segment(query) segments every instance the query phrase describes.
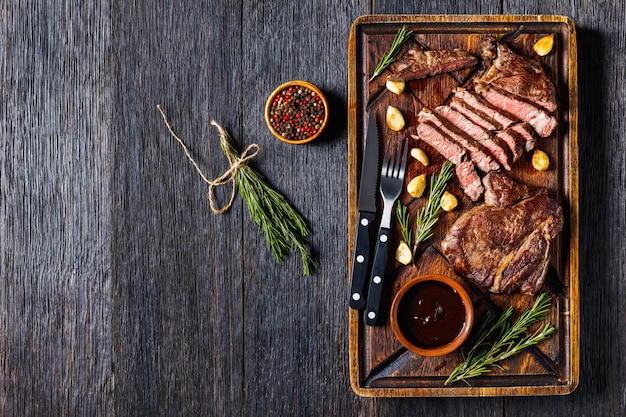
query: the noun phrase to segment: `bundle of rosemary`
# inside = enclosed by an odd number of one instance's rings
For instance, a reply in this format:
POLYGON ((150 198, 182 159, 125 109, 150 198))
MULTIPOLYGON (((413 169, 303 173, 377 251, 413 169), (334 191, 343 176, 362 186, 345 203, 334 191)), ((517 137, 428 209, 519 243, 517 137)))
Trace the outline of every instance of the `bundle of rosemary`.
POLYGON ((220 136, 220 146, 230 163, 230 168, 223 175, 212 181, 207 178, 192 157, 186 145, 173 131, 161 107, 157 106, 171 134, 182 146, 187 157, 201 176, 203 180, 209 184, 209 197, 212 210, 216 213, 221 213, 227 210, 232 204, 235 194, 235 185, 247 206, 251 218, 265 235, 266 245, 273 255, 277 262, 281 262, 288 253, 296 250, 300 252, 303 264, 303 275, 310 275, 315 266, 307 248, 309 231, 305 221, 283 196, 271 187, 265 178, 258 172, 248 165, 247 161, 258 153, 258 145, 252 144, 241 153, 237 150, 231 137, 227 131, 214 121, 210 122, 218 129, 220 136), (219 209, 215 207, 213 193, 216 186, 228 184, 232 184, 233 189, 230 200, 225 206, 219 209), (253 154, 247 154, 253 150, 253 154))

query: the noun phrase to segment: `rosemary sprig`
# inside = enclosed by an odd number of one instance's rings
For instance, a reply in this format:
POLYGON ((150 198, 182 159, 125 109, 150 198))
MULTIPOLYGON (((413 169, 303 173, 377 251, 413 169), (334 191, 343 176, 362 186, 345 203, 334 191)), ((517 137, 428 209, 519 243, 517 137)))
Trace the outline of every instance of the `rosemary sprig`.
MULTIPOLYGON (((252 219, 264 233, 266 240, 266 245, 270 250, 277 262, 281 262, 286 254, 292 250, 299 250, 302 259, 304 275, 310 275, 315 266, 307 249, 309 230, 304 220, 280 193, 274 190, 262 175, 246 164, 239 167, 236 172, 235 179, 239 192, 247 206, 250 215, 252 219)), ((234 146, 233 141, 227 131, 220 129, 220 145, 223 151, 232 163, 240 159, 241 155, 234 146)))
POLYGON ((396 207, 396 216, 401 227, 402 238, 406 244, 410 247, 412 240, 412 231, 409 225, 409 213, 407 207, 403 205, 399 200, 396 207))
POLYGON ((491 367, 503 368, 497 363, 517 354, 524 349, 547 339, 555 330, 553 326, 548 323, 543 324, 531 334, 526 334, 530 326, 537 322, 545 320, 547 313, 551 306, 551 299, 545 292, 537 297, 533 306, 523 312, 515 322, 511 324, 511 318, 514 308, 510 307, 496 319, 496 315, 492 310, 487 314, 479 331, 475 344, 464 358, 464 362, 455 368, 446 381, 445 385, 458 381, 463 381, 470 386, 467 379, 491 372, 491 367))
POLYGON ((373 74, 369 81, 372 81, 376 77, 382 73, 394 60, 400 51, 403 44, 411 37, 412 31, 406 30, 406 25, 403 25, 396 34, 393 41, 391 46, 388 52, 384 53, 375 69, 373 74))
POLYGON ((427 203, 419 212, 416 219, 415 236, 413 248, 414 253, 418 250, 419 244, 429 239, 432 235, 432 229, 439 217, 437 217, 441 204, 441 198, 452 175, 453 171, 453 164, 448 161, 445 161, 438 176, 436 175, 431 176, 430 183, 430 194, 427 203))

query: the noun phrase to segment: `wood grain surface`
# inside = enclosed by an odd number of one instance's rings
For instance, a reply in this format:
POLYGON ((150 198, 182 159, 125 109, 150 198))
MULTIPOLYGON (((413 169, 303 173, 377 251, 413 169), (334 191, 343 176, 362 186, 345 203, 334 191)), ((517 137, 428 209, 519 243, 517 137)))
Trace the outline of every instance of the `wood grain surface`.
POLYGON ((0 2, 0 416, 402 416, 623 416, 626 408, 626 329, 625 160, 625 7, 621 2, 469 1, 336 1, 261 2, 227 0, 162 2, 17 0, 0 2), (578 390, 563 397, 435 399, 371 399, 354 396, 348 377, 347 264, 347 36, 353 20, 368 13, 449 14, 559 14, 571 17, 577 26, 579 57, 581 375, 578 390), (211 214, 204 184, 166 129, 155 105, 162 105, 172 125, 209 176, 214 177, 228 167, 210 122, 213 118, 228 129, 240 146, 258 142, 262 151, 253 163, 309 222, 317 272, 304 278, 298 255, 275 264, 240 198, 226 215, 211 214), (324 136, 312 144, 296 147, 274 140, 263 123, 263 104, 274 87, 290 79, 306 79, 321 88, 330 100, 331 118, 324 136))

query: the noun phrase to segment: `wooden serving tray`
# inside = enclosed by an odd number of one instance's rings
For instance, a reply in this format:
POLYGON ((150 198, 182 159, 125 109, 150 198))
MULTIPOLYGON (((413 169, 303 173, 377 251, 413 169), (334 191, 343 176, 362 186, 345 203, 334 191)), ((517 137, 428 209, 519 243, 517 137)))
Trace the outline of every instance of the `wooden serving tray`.
MULTIPOLYGON (((445 379, 463 359, 459 350, 443 357, 425 358, 406 350, 394 337, 388 318, 381 326, 365 326, 361 311, 349 310, 350 377, 353 390, 361 396, 483 396, 554 395, 571 393, 578 386, 579 372, 578 217, 577 74, 576 36, 573 21, 561 16, 485 16, 469 15, 447 16, 397 15, 379 16, 372 15, 359 18, 353 23, 349 38, 348 75, 349 145, 349 243, 348 269, 351 264, 357 207, 358 188, 367 114, 374 111, 381 129, 381 154, 387 140, 408 134, 406 130, 396 133, 386 127, 384 116, 389 104, 401 109, 409 126, 416 126, 416 114, 425 106, 432 108, 445 102, 454 88, 472 76, 472 70, 464 70, 407 83, 407 90, 399 96, 384 89, 387 72, 368 82, 381 55, 388 50, 396 32, 403 25, 414 32, 405 49, 413 42, 419 42, 432 49, 462 48, 479 57, 478 44, 488 36, 499 37, 520 30, 512 44, 515 50, 540 61, 556 85, 559 105, 556 115, 559 125, 551 137, 539 140, 536 147, 549 154, 551 165, 547 171, 540 172, 531 168, 530 153, 515 164, 509 175, 518 181, 547 188, 564 209, 565 223, 563 230, 553 242, 546 284, 554 298, 548 320, 557 329, 550 339, 501 363, 503 368, 481 377, 470 379, 471 386, 461 383, 444 386, 445 379), (555 34, 555 45, 551 54, 540 58, 533 54, 532 47, 536 39, 549 34, 555 34)), ((471 292, 477 316, 476 328, 487 308, 503 309, 512 305, 518 313, 535 301, 533 296, 487 294, 455 275, 438 249, 439 241, 459 215, 474 205, 463 194, 454 179, 447 189, 459 197, 461 203, 453 212, 441 214, 432 238, 413 266, 403 266, 395 262, 393 254, 398 241, 399 231, 397 225, 391 243, 387 274, 388 278, 383 311, 388 311, 393 296, 403 284, 417 274, 437 273, 454 277, 471 292)), ((409 165, 406 182, 423 171, 429 175, 439 172, 443 159, 437 152, 421 141, 413 146, 424 148, 432 161, 426 169, 414 160, 409 165)), ((400 198, 413 214, 425 203, 426 198, 413 200, 405 191, 400 198)))

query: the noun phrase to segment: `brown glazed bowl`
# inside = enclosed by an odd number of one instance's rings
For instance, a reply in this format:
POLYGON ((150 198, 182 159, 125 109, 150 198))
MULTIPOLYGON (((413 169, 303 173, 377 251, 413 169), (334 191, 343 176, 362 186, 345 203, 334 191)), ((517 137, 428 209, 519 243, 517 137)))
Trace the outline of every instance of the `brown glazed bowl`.
POLYGON ((451 278, 443 275, 430 274, 416 277, 403 285, 394 298, 391 309, 390 319, 393 332, 402 345, 411 351, 422 356, 439 356, 447 354, 459 348, 465 341, 469 335, 474 322, 474 309, 468 293, 460 284, 451 278))
POLYGON ((268 98, 265 108, 265 119, 268 127, 274 136, 284 142, 292 144, 303 144, 308 143, 318 138, 324 130, 328 122, 329 114, 328 102, 320 89, 314 85, 305 81, 296 80, 284 83, 275 89, 268 98), (301 115, 296 118, 294 113, 293 119, 295 126, 284 130, 275 125, 274 115, 271 113, 275 111, 275 100, 283 95, 285 91, 293 88, 299 89, 302 92, 308 94, 312 93, 316 103, 318 105, 317 109, 311 109, 311 101, 303 107, 294 103, 290 104, 296 114, 303 108, 309 111, 320 111, 320 105, 324 115, 319 115, 319 120, 309 120, 317 126, 313 131, 306 134, 297 131, 297 127, 303 124, 306 116, 301 115))

